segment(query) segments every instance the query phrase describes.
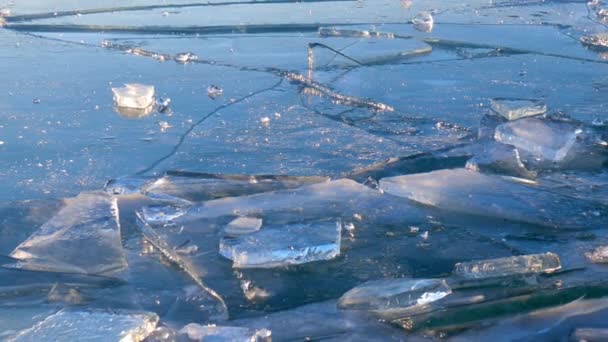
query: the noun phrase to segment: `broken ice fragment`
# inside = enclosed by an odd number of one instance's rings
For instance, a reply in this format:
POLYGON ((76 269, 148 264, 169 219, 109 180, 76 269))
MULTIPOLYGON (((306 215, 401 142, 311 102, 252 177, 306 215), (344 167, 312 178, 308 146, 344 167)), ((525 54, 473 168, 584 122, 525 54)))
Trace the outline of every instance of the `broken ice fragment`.
POLYGON ((543 254, 535 254, 509 257, 476 261, 457 263, 454 269, 454 274, 467 279, 478 279, 500 277, 515 275, 538 273, 551 273, 561 269, 561 262, 559 258, 556 254, 548 252, 543 254))
POLYGON ((214 99, 223 95, 223 89, 218 86, 214 85, 210 85, 207 89, 207 93, 210 98, 213 99, 214 99))
POLYGON ((582 128, 574 122, 532 117, 509 122, 499 125, 496 129, 494 137, 498 141, 505 144, 513 145, 521 151, 526 151, 536 158, 556 162, 564 160, 576 142, 578 137, 583 133, 582 128))
POLYGON ((544 114, 547 112, 547 106, 542 101, 529 99, 522 99, 496 98, 491 100, 490 106, 492 110, 509 120, 515 120, 526 117, 544 114))
POLYGON ((484 145, 483 150, 467 161, 466 168, 470 170, 484 172, 494 173, 530 179, 535 177, 535 172, 528 170, 521 160, 519 152, 515 147, 494 142, 490 142, 484 145))
POLYGON ((180 63, 187 63, 191 61, 199 59, 198 58, 198 56, 193 53, 189 52, 184 52, 186 53, 178 53, 175 57, 175 61, 179 62, 180 63))
POLYGON ((590 35, 581 37, 581 42, 585 45, 590 47, 591 48, 602 49, 600 50, 608 49, 608 33, 597 33, 599 34, 590 35))
POLYGON ((424 32, 431 32, 433 29, 434 24, 434 20, 430 12, 424 11, 425 12, 421 12, 415 17, 412 20, 413 27, 417 30, 424 32))
POLYGON ((447 169, 432 172, 385 178, 380 180, 380 186, 386 193, 406 198, 427 205, 436 207, 447 211, 529 223, 546 226, 578 229, 605 226, 602 222, 605 218, 606 209, 592 201, 580 199, 543 190, 499 176, 483 174, 465 169, 447 169), (597 216, 587 215, 591 212, 598 212, 597 216))
POLYGON ((343 309, 368 310, 379 312, 386 311, 392 311, 411 308, 418 305, 424 305, 442 298, 450 294, 451 290, 447 283, 442 279, 416 279, 404 278, 402 279, 390 279, 370 281, 362 284, 346 292, 338 301, 338 307, 343 309))
POLYGON ((597 263, 608 263, 608 246, 600 246, 593 250, 594 251, 589 251, 585 253, 586 258, 592 262, 597 263))
POLYGON ((608 328, 576 328, 572 333, 570 337, 570 341, 583 342, 597 342, 608 341, 608 328))
POLYGON ((69 200, 66 206, 22 243, 11 253, 11 257, 19 260, 16 266, 24 269, 57 272, 80 273, 95 275, 109 275, 128 266, 122 246, 120 226, 118 216, 117 200, 108 194, 103 192, 82 193, 75 198, 69 200))
POLYGON ((244 235, 234 238, 223 238, 220 242, 220 254, 233 261, 233 268, 270 268, 301 264, 323 260, 331 260, 340 254, 342 224, 340 220, 324 220, 319 222, 290 224, 286 226, 268 227, 254 233, 244 235))
POLYGON ((252 233, 257 231, 261 229, 262 223, 262 219, 254 217, 239 217, 228 223, 224 230, 225 234, 232 236, 239 236, 245 234, 252 233))
POLYGON ((0 8, 0 17, 9 17, 11 15, 11 11, 10 8, 0 8))
POLYGON ((214 325, 207 325, 205 326, 194 323, 190 323, 182 328, 178 333, 186 335, 189 340, 200 341, 206 341, 229 342, 233 341, 252 342, 270 342, 272 339, 270 330, 264 329, 255 330, 243 327, 218 326, 214 325))
POLYGON ((160 318, 155 313, 147 312, 139 312, 100 310, 74 311, 70 310, 62 310, 27 329, 22 331, 13 337, 12 341, 81 341, 90 340, 119 341, 143 341, 155 328, 160 318))
POLYGON ((141 84, 125 84, 125 87, 116 88, 112 88, 114 99, 116 106, 120 107, 138 109, 146 109, 154 106, 155 87, 141 84))

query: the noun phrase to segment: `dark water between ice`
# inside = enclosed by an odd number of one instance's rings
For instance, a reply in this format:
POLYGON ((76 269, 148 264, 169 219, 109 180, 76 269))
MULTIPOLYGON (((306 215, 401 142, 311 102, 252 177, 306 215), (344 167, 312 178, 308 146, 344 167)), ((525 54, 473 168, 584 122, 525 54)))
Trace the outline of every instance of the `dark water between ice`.
POLYGON ((0 32, 0 263, 0 339, 40 340, 86 338, 117 341, 127 330, 135 340, 164 341, 215 334, 224 340, 268 340, 261 328, 272 331, 272 340, 535 340, 602 339, 607 330, 608 260, 608 186, 607 151, 608 39, 608 4, 593 1, 328 1, 212 2, 143 0, 115 1, 1 1, 0 32), (456 263, 546 253, 556 253, 560 264, 556 270, 514 259, 505 274, 465 280, 454 270, 456 263), (111 89, 134 83, 155 86, 155 100, 170 99, 166 109, 154 104, 147 110, 117 108, 111 89), (372 282, 374 307, 352 309, 342 295, 367 281, 398 279, 389 291, 372 282), (413 279, 443 279, 448 289, 406 290, 413 279), (429 11, 435 20, 431 32, 417 30, 411 22, 423 11, 429 11), (505 106, 515 106, 528 117, 503 117, 505 106), (187 51, 198 57, 183 64, 174 59, 187 51), (208 92, 211 85, 223 90, 217 97, 208 92), (235 330, 202 327, 212 323, 235 330))

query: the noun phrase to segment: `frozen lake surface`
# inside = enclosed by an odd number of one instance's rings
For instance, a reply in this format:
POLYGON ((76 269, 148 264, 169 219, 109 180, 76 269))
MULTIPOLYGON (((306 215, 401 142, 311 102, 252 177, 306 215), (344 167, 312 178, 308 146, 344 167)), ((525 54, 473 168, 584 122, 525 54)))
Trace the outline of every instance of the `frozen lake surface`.
POLYGON ((31 341, 63 339, 174 341, 178 340, 263 341, 333 340, 338 341, 396 340, 601 341, 608 336, 608 198, 608 2, 570 0, 303 0, 230 1, 162 0, 0 0, 0 339, 31 341))

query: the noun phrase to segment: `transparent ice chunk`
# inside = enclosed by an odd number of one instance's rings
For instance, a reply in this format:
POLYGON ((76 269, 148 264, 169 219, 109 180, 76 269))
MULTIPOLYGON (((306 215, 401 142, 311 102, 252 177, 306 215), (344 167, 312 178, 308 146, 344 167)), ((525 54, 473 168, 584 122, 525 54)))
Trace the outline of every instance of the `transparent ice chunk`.
POLYGON ((207 93, 210 98, 213 99, 217 98, 223 95, 223 89, 220 87, 216 85, 210 85, 207 89, 207 93))
POLYGON ((478 279, 537 273, 551 273, 561 269, 561 262, 559 256, 553 253, 548 253, 517 256, 468 262, 456 263, 454 270, 454 274, 467 279, 478 279))
POLYGON ((417 30, 424 32, 431 32, 433 29, 434 24, 434 20, 432 15, 430 12, 424 11, 422 12, 421 12, 415 17, 412 20, 413 27, 417 30))
POLYGON ((147 177, 119 177, 121 178, 112 179, 106 182, 104 186, 104 190, 108 193, 112 195, 124 195, 135 194, 139 193, 141 188, 145 185, 154 179, 147 177))
POLYGON ((272 341, 271 332, 270 330, 264 329, 255 330, 244 327, 220 326, 214 325, 201 325, 194 323, 190 323, 183 327, 179 332, 181 334, 186 335, 189 340, 197 341, 238 342, 268 342, 272 341))
POLYGON ((159 320, 158 316, 154 313, 142 312, 91 310, 83 311, 62 310, 31 327, 18 333, 12 340, 17 341, 85 341, 89 340, 118 341, 142 341, 154 330, 159 320))
POLYGON ((515 120, 527 117, 545 114, 547 111, 547 106, 542 101, 530 99, 502 98, 496 98, 491 100, 490 106, 493 111, 509 120, 515 120))
POLYGON ((589 35, 581 37, 581 41, 583 44, 592 48, 604 50, 604 49, 608 49, 608 33, 599 33, 597 34, 589 35))
POLYGON ((66 206, 11 252, 11 257, 19 260, 16 266, 24 269, 57 272, 80 273, 95 275, 109 275, 127 267, 127 263, 122 245, 117 203, 116 199, 104 192, 90 192, 83 193, 68 201, 66 206))
POLYGON ((447 283, 442 279, 413 279, 406 278, 402 279, 390 279, 370 281, 360 285, 346 292, 338 301, 338 307, 345 309, 381 311, 405 309, 410 309, 415 306, 420 305, 424 305, 442 298, 450 294, 451 290, 447 283))
POLYGON ((483 149, 472 158, 467 161, 466 168, 475 171, 494 173, 531 179, 535 177, 535 172, 528 170, 522 161, 518 150, 514 147, 510 145, 489 142, 483 149))
POLYGON ((325 220, 311 223, 301 223, 275 227, 266 227, 258 232, 244 235, 234 238, 223 238, 220 242, 220 254, 233 261, 233 268, 270 268, 301 264, 323 260, 330 260, 340 255, 341 235, 342 225, 341 220, 325 220))
POLYGON ((187 52, 183 53, 178 53, 175 57, 175 61, 185 64, 191 61, 198 60, 198 56, 195 54, 191 52, 187 52))
POLYGON ((146 109, 154 106, 155 100, 154 98, 155 94, 155 90, 154 86, 133 83, 131 84, 127 84, 123 87, 112 88, 115 104, 119 107, 145 110, 146 109))
POLYGON ((238 236, 259 231, 262 226, 263 221, 261 218, 251 217, 239 217, 228 223, 224 229, 225 234, 232 236, 238 236))
POLYGON ((585 255, 588 260, 595 263, 608 263, 608 246, 600 246, 591 251, 586 252, 585 255))
POLYGON ((506 123, 498 126, 495 132, 495 139, 501 143, 513 145, 520 150, 528 152, 537 159, 559 162, 565 159, 575 144, 578 138, 583 132, 582 128, 574 122, 549 119, 533 118, 527 118, 506 123))
POLYGON ((447 211, 529 223, 546 226, 564 228, 573 228, 577 229, 603 226, 604 215, 608 214, 606 209, 594 202, 575 198, 536 188, 526 180, 490 175, 464 169, 449 169, 431 172, 386 178, 380 179, 380 186, 386 193, 407 198, 423 204, 436 207, 447 211))

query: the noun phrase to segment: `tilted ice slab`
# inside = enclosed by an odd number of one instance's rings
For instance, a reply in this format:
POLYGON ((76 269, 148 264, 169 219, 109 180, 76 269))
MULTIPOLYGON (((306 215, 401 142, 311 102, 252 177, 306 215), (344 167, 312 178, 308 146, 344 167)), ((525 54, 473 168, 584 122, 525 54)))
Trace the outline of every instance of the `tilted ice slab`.
POLYGON ((527 117, 539 115, 543 114, 547 112, 547 105, 540 101, 529 99, 522 99, 496 98, 491 100, 490 106, 492 110, 509 120, 515 120, 527 117))
POLYGON ((340 254, 342 224, 340 220, 327 220, 318 222, 290 224, 286 226, 267 227, 257 232, 244 235, 234 238, 223 238, 220 242, 220 253, 225 257, 232 260, 234 268, 268 268, 294 265, 323 260, 331 260, 340 254))
POLYGON ((501 143, 510 144, 521 150, 529 153, 540 160, 546 160, 557 162, 564 160, 577 141, 578 137, 582 135, 584 131, 579 125, 573 122, 538 118, 527 118, 502 124, 496 128, 494 138, 501 143))
POLYGON ((380 186, 385 192, 410 199, 423 204, 449 211, 462 213, 564 228, 590 228, 603 226, 605 222, 606 208, 597 203, 537 189, 531 184, 526 186, 524 182, 499 176, 485 175, 477 172, 464 169, 449 169, 425 173, 380 179, 380 186))
POLYGON ((95 275, 109 275, 128 266, 121 242, 121 232, 118 213, 117 200, 104 192, 85 192, 72 199, 68 200, 68 204, 22 243, 11 253, 11 257, 20 260, 15 266, 26 269, 55 272, 80 273, 95 275))
POLYGON ((13 337, 12 341, 113 341, 129 342, 142 341, 154 330, 160 318, 155 313, 145 312, 113 311, 95 310, 79 311, 63 310, 50 316, 28 329, 22 331, 13 337))
POLYGON ((254 342, 268 342, 272 341, 271 332, 270 330, 264 329, 255 330, 244 327, 220 326, 212 325, 205 325, 205 326, 194 323, 189 323, 180 330, 180 334, 186 335, 189 340, 198 341, 206 341, 227 342, 231 341, 254 342))
POLYGON ((416 306, 421 306, 440 299, 452 293, 451 289, 443 279, 406 279, 389 279, 370 281, 362 284, 346 292, 338 301, 338 306, 343 309, 368 310, 380 313, 409 309, 416 306))

